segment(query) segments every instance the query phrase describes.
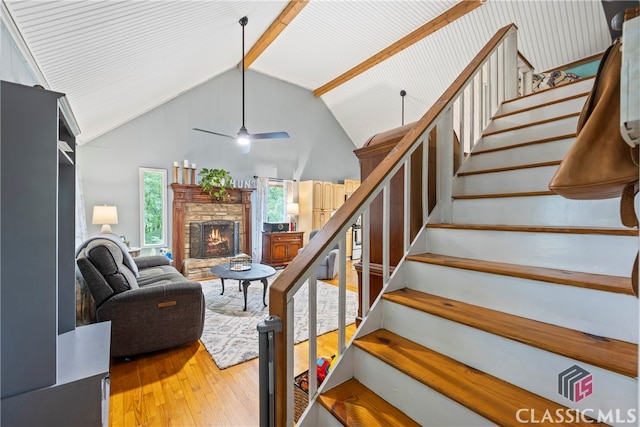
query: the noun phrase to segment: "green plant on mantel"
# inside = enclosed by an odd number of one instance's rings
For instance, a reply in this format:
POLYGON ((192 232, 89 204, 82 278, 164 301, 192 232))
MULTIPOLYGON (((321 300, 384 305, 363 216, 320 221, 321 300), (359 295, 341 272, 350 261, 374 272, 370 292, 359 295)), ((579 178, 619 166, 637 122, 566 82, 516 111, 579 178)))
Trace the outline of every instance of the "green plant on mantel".
POLYGON ((227 189, 234 188, 231 175, 228 171, 221 169, 213 169, 203 168, 199 173, 201 177, 199 185, 203 188, 203 190, 209 193, 210 196, 216 199, 223 199, 227 194, 227 189))

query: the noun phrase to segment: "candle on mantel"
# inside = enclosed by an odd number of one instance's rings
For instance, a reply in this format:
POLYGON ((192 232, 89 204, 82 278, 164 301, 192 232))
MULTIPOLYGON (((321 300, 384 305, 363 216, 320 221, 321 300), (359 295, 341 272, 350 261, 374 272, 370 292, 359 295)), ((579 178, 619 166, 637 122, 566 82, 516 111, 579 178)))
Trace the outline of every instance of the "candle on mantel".
POLYGON ((194 162, 191 166, 192 169, 196 169, 196 165, 194 162))
POLYGON ((179 165, 177 161, 174 161, 173 164, 173 182, 177 184, 178 182, 179 184, 178 177, 178 171, 179 165))
POLYGON ((189 174, 188 176, 189 165, 188 160, 184 160, 183 167, 183 185, 188 185, 189 183, 189 174))
POLYGON ((196 166, 194 162, 191 166, 191 183, 192 185, 196 185, 196 166))

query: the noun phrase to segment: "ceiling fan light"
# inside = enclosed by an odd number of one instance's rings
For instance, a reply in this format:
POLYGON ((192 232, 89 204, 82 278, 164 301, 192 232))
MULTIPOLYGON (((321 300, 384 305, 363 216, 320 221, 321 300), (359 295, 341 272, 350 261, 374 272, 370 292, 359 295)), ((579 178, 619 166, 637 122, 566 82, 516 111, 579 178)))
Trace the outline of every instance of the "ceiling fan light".
POLYGON ((244 146, 248 146, 250 142, 250 136, 247 130, 243 125, 238 132, 236 140, 239 145, 244 146))
POLYGON ((248 154, 250 151, 251 146, 248 142, 248 144, 242 145, 240 145, 240 153, 243 154, 248 154))

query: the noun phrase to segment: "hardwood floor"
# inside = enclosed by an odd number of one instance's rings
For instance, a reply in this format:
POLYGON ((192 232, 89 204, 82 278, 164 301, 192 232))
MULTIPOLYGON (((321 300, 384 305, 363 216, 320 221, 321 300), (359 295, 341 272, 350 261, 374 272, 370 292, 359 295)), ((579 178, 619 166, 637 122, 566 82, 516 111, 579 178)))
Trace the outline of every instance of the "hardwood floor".
MULTIPOLYGON (((201 426, 259 426, 258 373, 258 358, 223 370, 218 368, 205 348, 199 341, 181 347, 133 358, 129 362, 120 359, 111 361, 110 426, 174 426, 178 427, 201 426)), ((318 341, 318 355, 331 355, 337 352, 337 332, 331 332, 320 337, 318 341)), ((303 342, 295 346, 294 372, 298 373, 306 369, 308 356, 308 342, 303 342)), ((357 277, 351 262, 347 261, 347 289, 357 291, 357 277)), ((347 327, 347 340, 355 333, 355 324, 347 327)), ((328 283, 338 284, 338 277, 328 283)))

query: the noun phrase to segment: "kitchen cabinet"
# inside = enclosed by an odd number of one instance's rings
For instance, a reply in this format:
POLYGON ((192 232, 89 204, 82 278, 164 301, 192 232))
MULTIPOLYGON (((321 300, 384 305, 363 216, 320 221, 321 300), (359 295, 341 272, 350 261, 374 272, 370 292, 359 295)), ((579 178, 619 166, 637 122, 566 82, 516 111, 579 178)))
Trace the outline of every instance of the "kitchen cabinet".
POLYGON ((262 263, 275 267, 285 266, 291 262, 303 245, 303 232, 298 231, 294 232, 277 232, 273 233, 267 232, 263 232, 262 237, 262 263))
POLYGON ((298 200, 299 206, 298 227, 300 231, 304 232, 304 244, 308 243, 310 231, 321 228, 327 223, 331 216, 334 204, 334 184, 330 182, 320 181, 301 181, 298 187, 298 200))
POLYGON ((346 193, 345 192, 345 184, 333 184, 333 189, 332 202, 333 200, 332 209, 334 211, 340 208, 344 202, 346 193))
POLYGON ((345 191, 345 195, 348 196, 354 193, 356 189, 360 186, 360 180, 346 179, 344 181, 345 191))

